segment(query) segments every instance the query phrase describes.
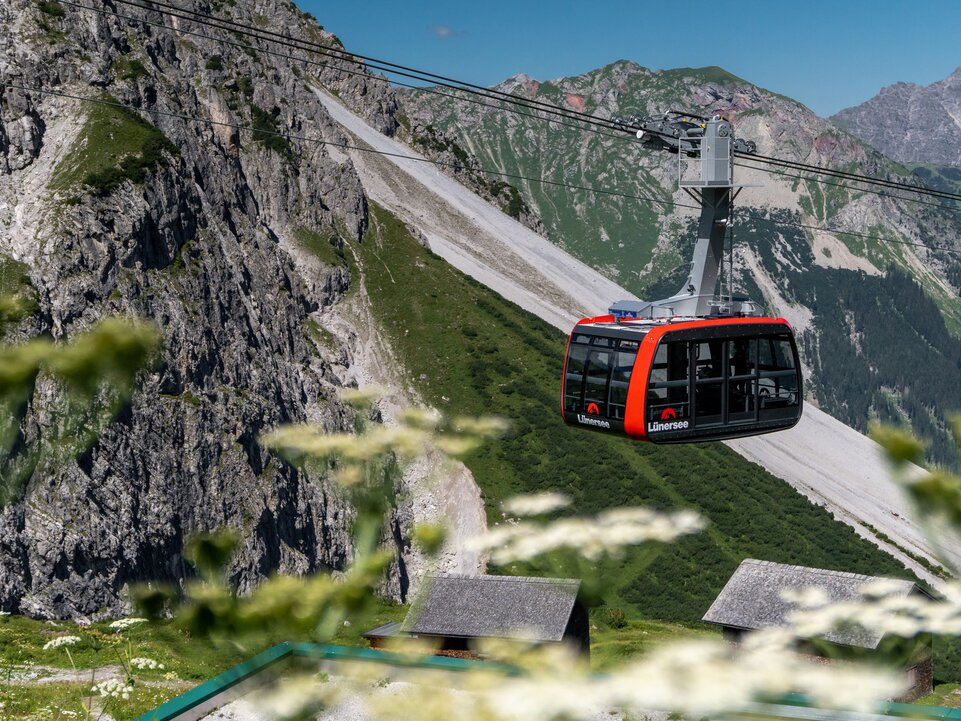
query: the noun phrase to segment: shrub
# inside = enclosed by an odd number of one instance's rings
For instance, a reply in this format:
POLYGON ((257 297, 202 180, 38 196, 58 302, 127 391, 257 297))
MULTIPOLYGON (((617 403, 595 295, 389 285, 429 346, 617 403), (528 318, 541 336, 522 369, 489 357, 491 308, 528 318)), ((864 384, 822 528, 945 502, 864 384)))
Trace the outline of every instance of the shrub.
POLYGON ((252 124, 254 129, 253 140, 260 143, 266 148, 272 150, 290 158, 292 154, 288 140, 280 134, 275 115, 251 103, 252 124))
POLYGON ((619 608, 612 608, 608 610, 608 623, 611 628, 618 629, 625 628, 628 624, 625 612, 619 608))
POLYGON ((62 5, 56 0, 40 0, 37 4, 39 10, 43 13, 52 17, 61 18, 65 16, 65 11, 62 5))

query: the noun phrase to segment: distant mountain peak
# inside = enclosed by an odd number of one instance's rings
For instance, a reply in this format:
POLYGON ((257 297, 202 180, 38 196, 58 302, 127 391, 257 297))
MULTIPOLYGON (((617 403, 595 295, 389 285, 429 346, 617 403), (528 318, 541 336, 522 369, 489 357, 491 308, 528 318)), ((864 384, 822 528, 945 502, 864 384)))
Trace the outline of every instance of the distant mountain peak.
POLYGON ((838 126, 871 145, 883 153, 903 163, 922 163, 940 165, 961 165, 961 66, 944 79, 926 86, 905 82, 899 82, 884 88, 873 98, 857 106, 844 109, 829 119, 838 126))
POLYGON ((519 89, 531 93, 536 93, 542 83, 526 73, 518 73, 509 77, 503 81, 493 86, 494 89, 501 90, 507 92, 514 92, 519 89))

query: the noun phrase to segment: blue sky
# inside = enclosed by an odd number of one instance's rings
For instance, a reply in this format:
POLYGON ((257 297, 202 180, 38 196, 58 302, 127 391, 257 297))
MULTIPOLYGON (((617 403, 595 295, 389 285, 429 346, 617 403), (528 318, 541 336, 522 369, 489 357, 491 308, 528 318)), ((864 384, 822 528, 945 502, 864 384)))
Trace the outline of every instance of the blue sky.
POLYGON ((707 2, 612 2, 608 0, 542 3, 496 0, 484 2, 405 2, 374 0, 356 3, 297 0, 299 6, 315 15, 325 28, 337 34, 349 50, 485 85, 492 84, 521 71, 543 80, 580 73, 626 58, 650 68, 717 65, 760 86, 793 97, 824 117, 874 96, 883 86, 899 81, 929 84, 945 77, 961 64, 961 0, 919 0, 913 3, 888 0, 807 0, 798 3, 769 0, 711 0, 707 2))

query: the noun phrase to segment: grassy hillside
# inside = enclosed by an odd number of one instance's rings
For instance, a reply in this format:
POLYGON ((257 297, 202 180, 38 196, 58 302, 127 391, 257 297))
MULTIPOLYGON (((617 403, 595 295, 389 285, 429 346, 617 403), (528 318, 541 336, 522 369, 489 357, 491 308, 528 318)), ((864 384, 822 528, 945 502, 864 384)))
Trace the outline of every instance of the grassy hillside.
POLYGON ((641 504, 664 508, 691 507, 709 517, 711 529, 666 550, 646 573, 638 573, 638 556, 625 558, 606 590, 606 601, 646 617, 689 622, 698 621, 739 561, 750 557, 872 574, 905 575, 901 566, 773 476, 719 444, 656 447, 564 426, 559 413, 559 382, 565 339, 558 331, 453 269, 410 237, 404 226, 384 210, 373 206, 370 230, 358 250, 375 314, 408 373, 410 382, 429 402, 452 414, 496 414, 509 418, 514 428, 508 437, 477 452, 467 461, 483 492, 492 519, 499 518, 499 501, 518 492, 558 490, 571 495, 578 513, 591 513, 611 506, 641 504))

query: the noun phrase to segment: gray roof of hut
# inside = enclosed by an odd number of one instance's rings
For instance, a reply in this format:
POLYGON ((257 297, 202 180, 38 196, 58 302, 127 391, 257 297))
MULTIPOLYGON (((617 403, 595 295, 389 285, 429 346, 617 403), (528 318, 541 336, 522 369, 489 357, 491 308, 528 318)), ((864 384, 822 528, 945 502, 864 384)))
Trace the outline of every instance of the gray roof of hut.
POLYGON ((534 641, 561 641, 572 613, 580 585, 580 580, 488 575, 468 576, 450 574, 425 578, 421 591, 404 625, 404 630, 411 634, 471 638, 521 638, 534 641))
POLYGON ((401 622, 388 622, 364 633, 363 637, 368 639, 377 638, 386 638, 396 636, 400 634, 402 625, 401 622))
MULTIPOLYGON (((912 582, 905 580, 887 579, 851 573, 789 565, 746 558, 731 577, 703 618, 704 622, 746 630, 788 626, 788 615, 799 607, 781 597, 783 591, 816 587, 826 593, 829 602, 856 601, 862 599, 860 588, 870 582, 881 580, 891 583, 894 595, 903 597, 915 592, 925 593, 912 582)), ((875 649, 881 641, 882 634, 857 626, 833 630, 823 636, 826 640, 843 645, 871 649, 875 649)))

